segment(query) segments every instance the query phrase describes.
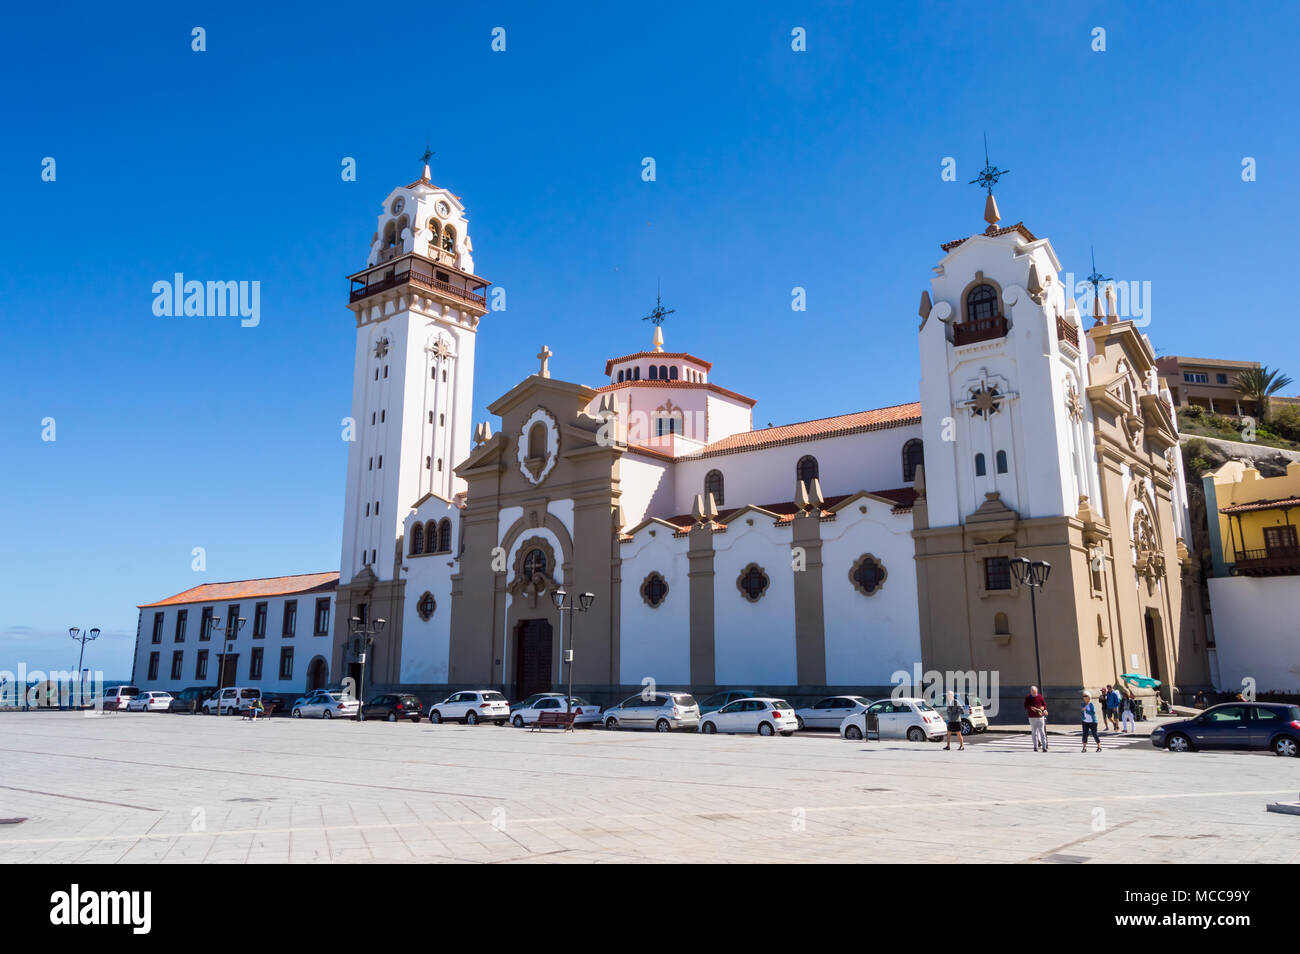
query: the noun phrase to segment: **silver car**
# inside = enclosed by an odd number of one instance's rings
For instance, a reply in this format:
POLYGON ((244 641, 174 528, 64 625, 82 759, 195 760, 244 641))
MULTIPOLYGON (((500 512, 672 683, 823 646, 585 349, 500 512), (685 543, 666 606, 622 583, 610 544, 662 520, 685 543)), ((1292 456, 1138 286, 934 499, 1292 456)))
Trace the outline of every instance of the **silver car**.
POLYGON ((683 728, 694 729, 699 725, 700 713, 697 702, 689 693, 681 691, 658 691, 639 693, 603 711, 602 716, 606 729, 613 730, 625 728, 652 728, 661 733, 683 728))

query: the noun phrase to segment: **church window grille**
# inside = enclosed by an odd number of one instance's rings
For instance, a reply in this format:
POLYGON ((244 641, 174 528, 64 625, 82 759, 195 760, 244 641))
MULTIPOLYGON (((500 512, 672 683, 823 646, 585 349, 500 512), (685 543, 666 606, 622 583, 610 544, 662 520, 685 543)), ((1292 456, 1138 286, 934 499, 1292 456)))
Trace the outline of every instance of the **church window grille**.
POLYGON ((544 552, 540 549, 532 549, 525 556, 522 566, 524 578, 531 579, 538 575, 545 575, 547 571, 547 560, 544 552))
POLYGON ((996 471, 999 474, 1006 474, 1008 471, 1008 459, 1005 450, 998 450, 995 457, 996 471))
POLYGON ((724 479, 723 475, 720 471, 715 469, 710 471, 706 476, 704 484, 704 492, 706 496, 712 495, 715 506, 722 507, 724 504, 724 479))
POLYGON ((756 564, 750 563, 742 571, 737 581, 737 586, 744 597, 751 602, 756 602, 761 599, 769 585, 769 578, 763 569, 756 564))
POLYGON ((912 439, 905 442, 902 452, 903 472, 903 482, 914 482, 916 469, 924 463, 923 442, 919 439, 912 439))
POLYGON ((439 522, 438 529, 438 552, 446 553, 451 551, 451 524, 449 518, 444 518, 439 522))
POLYGON ((984 558, 985 590, 1011 590, 1011 579, 1009 558, 1004 556, 984 558))
POLYGON ((658 608, 665 600, 669 590, 668 584, 662 575, 657 572, 651 572, 645 579, 641 587, 641 594, 644 602, 652 608, 658 608))
POLYGON ((986 461, 983 453, 977 453, 974 460, 975 468, 975 475, 980 477, 985 476, 987 472, 986 467, 986 461))
POLYGON ((810 455, 806 455, 798 461, 796 469, 796 479, 801 482, 808 483, 815 479, 819 479, 819 464, 815 457, 810 455))
POLYGON ((857 590, 865 596, 872 596, 881 588, 887 577, 887 572, 882 563, 871 554, 862 554, 852 566, 849 575, 852 583, 857 590))
POLYGON ((417 523, 412 526, 410 549, 410 555, 422 555, 424 547, 424 536, 422 524, 417 523))
POLYGON ((998 314, 997 293, 993 286, 986 284, 981 284, 972 289, 967 295, 966 310, 966 320, 972 322, 994 317, 998 314))
POLYGON ((437 535, 438 533, 437 524, 434 520, 429 520, 426 525, 425 536, 427 552, 431 553, 436 551, 437 535))
POLYGON ((436 600, 430 592, 426 591, 420 598, 417 604, 417 610, 422 620, 426 622, 430 620, 436 610, 436 600))

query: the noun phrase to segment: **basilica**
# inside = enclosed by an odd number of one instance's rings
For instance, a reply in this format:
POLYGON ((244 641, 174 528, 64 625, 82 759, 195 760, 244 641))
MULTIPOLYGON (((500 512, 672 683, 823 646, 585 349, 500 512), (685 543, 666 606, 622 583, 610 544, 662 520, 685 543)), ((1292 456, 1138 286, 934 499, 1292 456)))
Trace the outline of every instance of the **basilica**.
POLYGON ((1015 710, 1030 683, 1064 704, 1129 672, 1184 690, 1208 685, 1204 616, 1188 551, 1189 519, 1174 413, 1149 340, 1101 293, 1082 311, 1058 277, 1063 269, 1050 243, 1022 224, 1003 225, 990 189, 982 231, 942 243, 918 313, 919 400, 780 426, 754 427, 752 398, 728 388, 708 357, 669 349, 658 319, 643 349, 612 357, 587 384, 553 378, 546 346, 533 373, 490 404, 493 422, 472 419, 476 331, 488 310, 489 281, 476 274, 466 209, 457 195, 432 183, 427 166, 420 178, 389 193, 347 302, 356 324, 351 423, 339 573, 210 584, 141 607, 135 683, 169 689, 203 682, 187 651, 208 653, 185 619, 227 619, 216 641, 222 683, 292 691, 365 676, 365 686, 402 687, 431 696, 458 687, 499 686, 512 698, 567 685, 604 703, 653 683, 706 694, 716 687, 747 687, 802 699, 829 691, 881 696, 914 670, 992 674, 993 691, 1015 710), (315 602, 311 637, 287 626, 302 593, 315 602), (173 633, 170 678, 162 671, 161 633, 173 633), (385 626, 368 648, 355 637, 381 618, 385 626), (232 625, 253 606, 253 627, 232 625))

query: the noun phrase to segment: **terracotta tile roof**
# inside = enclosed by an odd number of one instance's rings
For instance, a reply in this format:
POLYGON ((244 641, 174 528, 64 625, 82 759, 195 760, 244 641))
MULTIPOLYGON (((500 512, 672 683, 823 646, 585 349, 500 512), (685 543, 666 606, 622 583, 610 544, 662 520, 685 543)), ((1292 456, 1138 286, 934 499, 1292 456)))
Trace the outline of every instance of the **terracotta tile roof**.
POLYGON ((710 383, 690 382, 679 380, 640 380, 636 381, 609 384, 596 388, 596 392, 605 392, 634 387, 704 389, 741 401, 751 407, 757 403, 756 399, 729 390, 710 383))
POLYGON ((738 433, 711 443, 686 458, 695 458, 747 451, 820 438, 879 430, 919 423, 921 419, 921 406, 918 401, 906 404, 738 433))
POLYGON ((1232 514, 1252 512, 1262 510, 1288 508, 1300 506, 1300 497, 1292 497, 1270 500, 1262 500, 1227 506, 1219 508, 1219 514, 1232 514))
POLYGON ((294 594, 333 591, 338 585, 339 573, 335 571, 240 581, 202 584, 162 600, 151 603, 139 604, 138 609, 182 604, 216 602, 294 594))
POLYGON ((698 365, 703 367, 706 371, 712 368, 712 363, 685 352, 666 352, 642 351, 629 355, 608 359, 605 368, 605 374, 609 375, 614 364, 646 357, 653 357, 673 359, 688 359, 698 365))
MULTIPOLYGON (((893 502, 892 513, 909 512, 918 494, 912 487, 905 487, 879 491, 869 491, 873 496, 885 498, 893 502)), ((775 503, 756 505, 758 509, 774 514, 779 524, 793 521, 797 508, 792 500, 775 503)), ((825 499, 820 516, 824 519, 834 516, 834 507, 856 494, 831 495, 825 499)), ((661 519, 678 528, 677 533, 683 533, 689 530, 695 521, 689 513, 661 519)), ((725 529, 725 525, 730 517, 746 507, 721 508, 712 529, 725 529)), ((630 534, 620 539, 631 540, 630 534)))
MULTIPOLYGON (((1038 239, 1024 226, 1022 222, 1018 222, 1014 225, 1000 228, 992 227, 985 231, 977 234, 989 237, 998 237, 1012 232, 1016 232, 1027 241, 1032 242, 1038 239)), ((959 246, 973 236, 959 239, 944 243, 940 247, 945 253, 959 246)))

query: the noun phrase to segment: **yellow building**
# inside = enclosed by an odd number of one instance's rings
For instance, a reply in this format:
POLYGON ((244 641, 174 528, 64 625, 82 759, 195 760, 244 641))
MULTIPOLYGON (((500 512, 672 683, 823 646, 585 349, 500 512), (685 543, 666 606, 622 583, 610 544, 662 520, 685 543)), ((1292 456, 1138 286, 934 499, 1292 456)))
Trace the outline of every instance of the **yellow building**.
POLYGON ((1269 478, 1262 477, 1257 469, 1239 461, 1229 461, 1212 474, 1206 475, 1206 498, 1218 518, 1210 522, 1215 576, 1232 575, 1256 576, 1300 573, 1300 543, 1297 538, 1300 521, 1300 462, 1291 462, 1285 475, 1269 478))

